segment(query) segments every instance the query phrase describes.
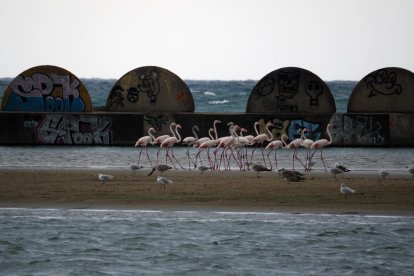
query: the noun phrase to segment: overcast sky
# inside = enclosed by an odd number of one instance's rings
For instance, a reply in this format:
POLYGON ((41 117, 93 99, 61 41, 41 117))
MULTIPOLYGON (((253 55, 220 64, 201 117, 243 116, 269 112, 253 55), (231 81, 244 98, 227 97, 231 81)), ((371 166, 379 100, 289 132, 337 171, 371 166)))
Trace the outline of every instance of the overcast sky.
POLYGON ((274 70, 289 66, 300 67, 311 71, 324 80, 359 80, 372 71, 385 67, 401 67, 414 72, 414 1, 408 0, 252 0, 92 0, 0 0, 0 77, 14 77, 33 66, 44 65, 54 65, 67 69, 80 78, 94 77, 119 79, 124 74, 138 67, 153 65, 168 69, 183 79, 257 80, 274 70))

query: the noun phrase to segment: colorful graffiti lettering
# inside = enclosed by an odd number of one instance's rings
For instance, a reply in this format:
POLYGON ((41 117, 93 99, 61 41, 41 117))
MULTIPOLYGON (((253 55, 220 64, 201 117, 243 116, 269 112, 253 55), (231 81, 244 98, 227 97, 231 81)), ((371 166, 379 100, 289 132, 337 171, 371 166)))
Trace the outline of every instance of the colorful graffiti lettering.
POLYGON ((70 144, 81 145, 109 145, 113 142, 111 140, 112 134, 110 129, 111 123, 111 119, 106 117, 81 115, 76 116, 68 114, 47 114, 36 131, 39 142, 43 144, 65 144, 72 145, 70 144))
POLYGON ((34 75, 23 77, 24 76, 19 76, 14 79, 9 86, 11 90, 7 102, 3 108, 3 110, 10 111, 28 111, 51 112, 82 112, 86 110, 86 105, 79 92, 80 82, 77 78, 72 78, 68 75, 63 75, 52 73, 49 75, 38 73, 32 74, 34 75))

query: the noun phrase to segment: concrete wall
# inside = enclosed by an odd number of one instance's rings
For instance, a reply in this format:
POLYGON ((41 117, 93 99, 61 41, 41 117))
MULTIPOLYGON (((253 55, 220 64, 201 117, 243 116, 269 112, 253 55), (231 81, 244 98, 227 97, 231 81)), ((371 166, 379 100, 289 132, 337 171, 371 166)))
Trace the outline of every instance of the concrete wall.
MULTIPOLYGON (((227 123, 231 121, 247 129, 249 134, 254 134, 253 125, 255 121, 272 122, 276 126, 271 130, 277 139, 285 132, 292 138, 298 138, 297 129, 305 127, 312 129, 308 137, 314 140, 327 137, 325 132, 326 126, 330 121, 336 125, 331 131, 333 138, 333 146, 414 146, 412 123, 414 119, 414 114, 387 113, 381 114, 353 113, 319 114, 292 114, 260 113, 157 113, 150 114, 142 113, 121 113, 109 112, 77 113, 30 113, 0 112, 0 144, 5 145, 91 145, 114 146, 132 146, 139 137, 146 135, 149 127, 157 128, 157 135, 169 134, 169 124, 174 121, 182 125, 181 135, 184 137, 192 135, 191 128, 196 124, 200 127, 199 137, 207 136, 208 129, 212 127, 215 119, 223 121, 216 126, 219 136, 228 135, 227 123)), ((265 132, 262 127, 260 132, 265 132)))

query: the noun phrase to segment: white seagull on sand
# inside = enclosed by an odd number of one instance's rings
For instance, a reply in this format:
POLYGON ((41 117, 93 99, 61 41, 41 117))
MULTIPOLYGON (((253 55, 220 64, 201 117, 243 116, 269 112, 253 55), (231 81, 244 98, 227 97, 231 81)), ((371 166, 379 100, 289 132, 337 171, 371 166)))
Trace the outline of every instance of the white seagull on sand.
POLYGON ((211 169, 213 168, 203 165, 197 165, 196 167, 198 171, 199 169, 200 173, 201 174, 202 174, 206 171, 211 169))
POLYGON ((98 177, 101 182, 102 180, 102 184, 105 184, 105 181, 108 181, 112 179, 114 177, 111 175, 99 174, 98 177))
POLYGON ((381 170, 378 172, 379 174, 382 178, 383 179, 385 179, 389 174, 390 173, 384 170, 381 170))
POLYGON ((157 178, 157 182, 160 184, 160 188, 164 188, 164 189, 166 188, 166 184, 170 184, 174 182, 173 181, 161 176, 158 176, 157 178))
POLYGON ((137 170, 138 170, 144 167, 136 164, 130 164, 129 167, 131 170, 133 174, 135 174, 137 170))
POLYGON ((346 186, 344 186, 346 185, 342 183, 340 186, 340 192, 344 194, 345 198, 347 198, 347 194, 351 193, 355 193, 355 190, 350 188, 346 186))

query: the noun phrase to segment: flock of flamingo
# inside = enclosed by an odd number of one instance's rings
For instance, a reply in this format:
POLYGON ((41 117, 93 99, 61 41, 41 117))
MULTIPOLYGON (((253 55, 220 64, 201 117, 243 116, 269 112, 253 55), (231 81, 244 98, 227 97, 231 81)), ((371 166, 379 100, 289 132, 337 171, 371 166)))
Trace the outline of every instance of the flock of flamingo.
POLYGON ((199 138, 197 132, 200 130, 196 124, 192 128, 193 136, 182 138, 180 133, 182 126, 174 122, 170 124, 170 129, 171 135, 161 135, 155 138, 156 132, 152 127, 148 129, 148 135, 139 138, 135 144, 135 147, 140 147, 138 162, 139 167, 142 154, 145 152, 148 161, 153 169, 160 164, 160 158, 165 158, 165 166, 170 162, 175 169, 179 168, 184 169, 174 154, 173 148, 177 145, 183 145, 187 146, 188 169, 200 167, 207 168, 213 170, 230 170, 230 166, 231 162, 235 163, 242 171, 250 169, 255 152, 260 148, 264 165, 254 167, 255 170, 273 170, 273 164, 270 158, 270 154, 274 151, 274 162, 277 169, 277 150, 283 148, 292 149, 292 170, 295 171, 295 161, 298 161, 303 167, 305 171, 309 171, 314 163, 312 160, 317 152, 320 151, 320 157, 326 173, 326 168, 323 156, 323 149, 332 143, 332 137, 330 131, 333 125, 328 123, 326 130, 329 139, 321 139, 314 141, 306 137, 306 134, 309 130, 305 128, 297 130, 302 136, 297 139, 291 139, 284 133, 280 139, 274 139, 274 136, 270 129, 274 126, 270 122, 266 124, 255 122, 254 127, 256 135, 244 135, 248 130, 231 122, 227 124, 229 136, 218 137, 217 126, 221 121, 216 119, 208 132, 208 136, 199 138), (298 150, 301 146, 307 149, 306 161, 304 163, 298 156, 298 150), (148 151, 148 146, 158 146, 158 150, 155 157, 151 158, 148 151), (197 148, 195 155, 191 156, 190 152, 190 148, 197 148), (265 133, 260 134, 258 128, 261 126, 265 128, 265 133), (248 154, 247 147, 254 147, 250 154, 248 154), (203 161, 208 163, 208 165, 203 165, 203 161))

